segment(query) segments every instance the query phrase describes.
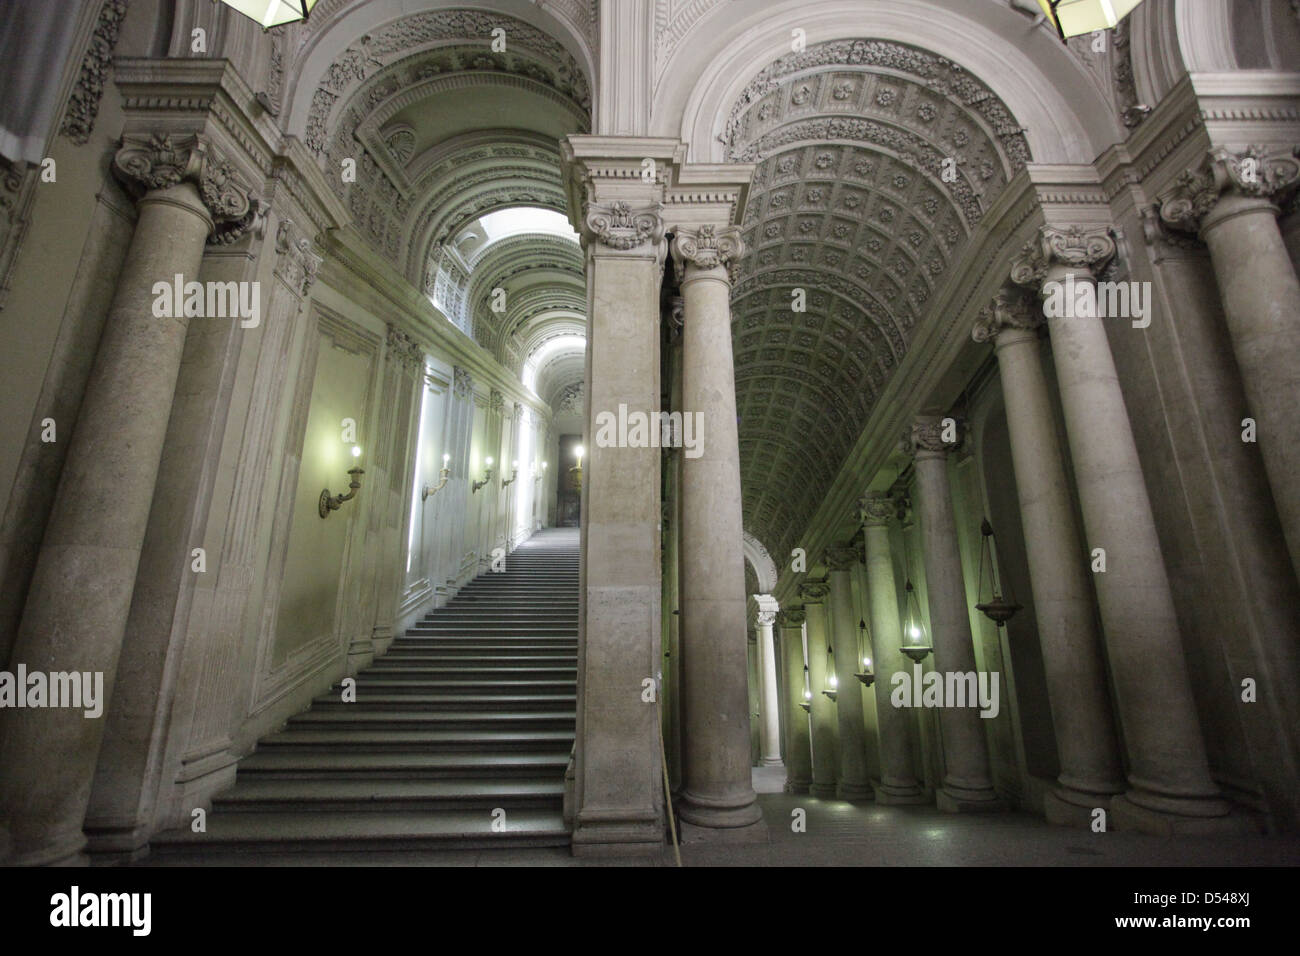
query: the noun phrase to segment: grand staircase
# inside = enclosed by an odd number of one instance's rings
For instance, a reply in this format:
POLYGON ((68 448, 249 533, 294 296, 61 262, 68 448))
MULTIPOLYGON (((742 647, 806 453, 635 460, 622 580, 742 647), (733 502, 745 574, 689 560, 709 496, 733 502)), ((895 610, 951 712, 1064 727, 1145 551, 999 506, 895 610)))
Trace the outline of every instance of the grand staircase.
POLYGON ((155 854, 190 853, 200 848, 272 852, 552 846, 570 842, 562 816, 563 779, 575 733, 579 542, 576 528, 540 531, 508 556, 504 572, 485 572, 392 644, 388 652, 356 676, 356 702, 344 703, 342 686, 336 686, 240 762, 234 787, 214 799, 205 834, 182 828, 157 835, 151 845, 155 854))

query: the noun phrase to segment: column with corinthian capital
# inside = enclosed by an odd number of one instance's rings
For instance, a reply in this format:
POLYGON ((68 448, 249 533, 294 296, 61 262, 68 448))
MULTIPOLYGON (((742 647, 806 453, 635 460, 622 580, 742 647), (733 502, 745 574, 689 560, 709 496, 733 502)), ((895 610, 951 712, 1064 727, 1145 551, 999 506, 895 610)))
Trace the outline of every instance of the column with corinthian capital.
MULTIPOLYGON (((42 543, 13 652, 11 668, 21 664, 30 672, 76 671, 101 676, 107 698, 120 655, 189 321, 184 307, 175 315, 174 282, 196 282, 206 241, 215 231, 246 227, 254 213, 254 197, 206 139, 194 134, 127 135, 113 162, 113 171, 137 196, 139 215, 105 324, 42 543), (166 285, 169 310, 157 309, 159 283, 166 285)), ((6 709, 0 721, 0 817, 8 818, 14 864, 50 864, 77 858, 85 844, 82 828, 106 718, 88 718, 76 709, 6 709)))
POLYGON ((1108 807, 1112 796, 1124 790, 1117 740, 1109 703, 1100 635, 1096 629, 1090 584, 1077 529, 1039 346, 1042 310, 1021 291, 1005 288, 981 315, 972 333, 975 341, 994 341, 998 360, 1037 623, 1061 770, 1055 790, 1046 794, 1045 809, 1049 822, 1087 827, 1094 807, 1108 807))
MULTIPOLYGON (((962 423, 924 417, 913 424, 908 441, 914 457, 927 595, 929 604, 935 670, 946 678, 950 674, 978 674, 976 663, 948 473, 948 454, 960 446, 962 423)), ((955 706, 953 701, 945 700, 939 710, 945 773, 935 800, 940 809, 956 812, 1001 808, 1001 802, 992 784, 988 746, 979 709, 967 700, 965 706, 955 706)))
POLYGON ((838 771, 837 734, 837 716, 834 705, 824 692, 830 688, 827 657, 828 627, 825 603, 831 589, 825 581, 809 581, 799 586, 799 596, 803 602, 806 615, 808 674, 811 715, 812 784, 809 791, 812 796, 826 799, 835 798, 838 771))
POLYGON ((730 270, 744 252, 735 226, 704 224, 694 228, 678 227, 672 249, 684 305, 682 336, 682 412, 701 423, 695 453, 684 448, 681 466, 681 637, 683 660, 683 783, 680 812, 684 821, 700 826, 731 828, 757 823, 762 817, 752 785, 748 714, 743 533, 730 306, 730 270))
POLYGON ((1300 416, 1296 412, 1300 378, 1300 284, 1277 221, 1281 206, 1300 185, 1300 161, 1291 148, 1272 150, 1253 147, 1239 153, 1219 148, 1180 178, 1173 191, 1159 202, 1160 217, 1171 226, 1198 233, 1208 248, 1221 295, 1225 319, 1251 415, 1257 420, 1259 446, 1294 569, 1300 573, 1300 436, 1300 416))
POLYGON ((892 675, 903 672, 911 680, 911 664, 905 660, 901 650, 903 636, 888 525, 896 510, 895 502, 883 493, 865 494, 860 503, 864 530, 872 653, 876 678, 873 684, 879 724, 881 779, 875 790, 875 801, 887 804, 913 804, 925 802, 925 796, 913 770, 908 713, 891 705, 892 675))
POLYGON ((866 763, 866 736, 862 696, 864 688, 855 676, 860 667, 856 630, 857 616, 854 612, 851 579, 851 571, 858 558, 858 552, 849 546, 827 548, 825 556, 830 586, 830 630, 836 689, 835 705, 838 731, 839 761, 838 796, 845 801, 869 800, 873 796, 866 763))
POLYGON ((773 627, 779 612, 779 605, 771 595, 755 595, 758 606, 756 621, 758 643, 761 718, 760 731, 760 758, 763 766, 782 766, 780 750, 780 711, 773 627))
POLYGON ((804 607, 787 605, 779 614, 785 697, 783 702, 785 717, 785 764, 787 771, 784 792, 794 794, 807 793, 811 782, 812 765, 811 760, 809 710, 804 710, 807 678, 803 644, 803 630, 806 614, 804 607))
MULTIPOLYGON (((1195 708, 1167 574, 1135 442, 1102 318, 1095 316, 1054 314, 1064 310, 1050 309, 1047 319, 1088 548, 1105 550, 1105 570, 1093 573, 1123 735, 1129 756, 1128 791, 1111 801, 1115 826, 1161 833, 1214 830, 1230 811, 1213 782, 1195 708)), ((1065 230, 1045 226, 1012 266, 1011 279, 1046 297, 1059 288, 1094 281, 1094 274, 1116 254, 1115 241, 1108 227, 1075 227, 1065 230)))

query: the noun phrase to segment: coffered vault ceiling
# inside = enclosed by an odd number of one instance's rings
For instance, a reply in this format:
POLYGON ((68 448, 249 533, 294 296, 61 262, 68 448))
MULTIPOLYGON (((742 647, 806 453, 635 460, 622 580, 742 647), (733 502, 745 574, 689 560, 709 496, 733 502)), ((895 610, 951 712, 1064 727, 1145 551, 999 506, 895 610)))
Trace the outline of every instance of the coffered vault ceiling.
MULTIPOLYGON (((409 5, 389 4, 395 17, 339 42, 336 34, 367 13, 356 4, 325 0, 307 23, 276 33, 277 55, 269 83, 273 108, 284 102, 300 107, 289 120, 351 214, 359 235, 438 305, 451 320, 518 375, 535 352, 557 336, 585 336, 586 287, 577 242, 540 231, 511 235, 485 245, 472 241, 472 230, 486 213, 523 206, 565 212, 558 143, 567 134, 589 131, 591 100, 589 79, 575 55, 546 30, 506 14, 474 9, 410 11, 409 5), (314 52, 331 38, 339 52, 313 75, 307 65, 324 61, 314 52), (347 160, 356 161, 355 182, 346 181, 341 172, 347 160), (491 49, 496 30, 505 30, 505 50, 491 49), (505 290, 504 303, 492 301, 497 289, 505 290)), ((555 392, 582 381, 582 369, 552 349, 544 368, 535 369, 537 389, 555 392)), ((560 4, 569 23, 589 31, 588 3, 560 4)))
POLYGON ((759 163, 742 229, 748 249, 733 290, 733 329, 745 526, 775 554, 787 556, 804 530, 927 313, 927 304, 965 251, 967 238, 999 191, 1030 158, 1024 134, 1000 99, 958 64, 902 44, 867 39, 823 43, 781 58, 757 75, 735 103, 723 137, 731 161, 759 163), (806 312, 792 312, 796 289, 805 291, 806 312))

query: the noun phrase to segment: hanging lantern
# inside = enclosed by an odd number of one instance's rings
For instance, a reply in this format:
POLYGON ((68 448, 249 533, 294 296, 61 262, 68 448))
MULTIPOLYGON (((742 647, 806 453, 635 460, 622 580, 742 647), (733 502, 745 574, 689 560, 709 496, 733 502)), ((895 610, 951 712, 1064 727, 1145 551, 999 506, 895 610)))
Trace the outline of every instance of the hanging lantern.
POLYGON ((976 604, 976 608, 996 623, 998 627, 1004 627, 1006 622, 1023 607, 1015 602, 1014 595, 1009 593, 1008 598, 1004 600, 997 580, 996 569, 991 552, 990 540, 994 537, 994 532, 988 520, 984 518, 981 525, 982 540, 978 584, 978 594, 982 597, 984 593, 984 568, 987 563, 989 570, 989 587, 992 597, 987 601, 976 604))
POLYGON ((1046 17, 1063 41, 1070 37, 1113 28, 1143 0, 1037 0, 1046 17))
POLYGON ((933 650, 926 638, 923 620, 913 585, 909 578, 905 584, 905 615, 903 625, 903 637, 901 651, 916 663, 920 663, 933 650))
POLYGON ((265 29, 275 26, 306 19, 318 0, 219 0, 223 3, 256 22, 265 29))
POLYGON ((862 663, 862 671, 854 675, 865 686, 870 686, 874 681, 874 673, 871 658, 868 653, 871 646, 864 618, 859 621, 859 650, 862 663))

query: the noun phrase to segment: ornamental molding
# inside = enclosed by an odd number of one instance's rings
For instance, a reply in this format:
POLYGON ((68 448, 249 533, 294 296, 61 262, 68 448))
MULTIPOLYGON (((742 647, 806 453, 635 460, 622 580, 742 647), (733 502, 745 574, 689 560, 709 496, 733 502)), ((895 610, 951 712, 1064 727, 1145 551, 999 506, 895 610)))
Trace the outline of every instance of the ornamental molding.
POLYGON ((627 201, 617 201, 610 203, 587 202, 584 207, 582 236, 586 239, 608 249, 623 252, 636 251, 647 244, 658 250, 663 241, 665 228, 662 216, 662 205, 657 203, 648 206, 633 208, 627 201))
POLYGON ((453 367, 453 392, 456 398, 467 399, 473 395, 473 380, 469 371, 459 366, 453 367))
POLYGON ((755 621, 759 626, 770 626, 774 624, 778 616, 780 609, 779 602, 770 594, 754 594, 753 597, 757 605, 757 609, 755 621))
POLYGON ((402 367, 409 370, 419 369, 423 364, 424 358, 424 349, 410 334, 398 328, 395 324, 390 323, 386 325, 387 333, 387 354, 402 367))
POLYGON ((489 411, 493 414, 498 415, 502 415, 504 411, 504 396, 502 392, 492 387, 489 397, 489 411))
POLYGON ((101 7, 76 83, 68 102, 59 131, 76 145, 86 145, 92 135, 121 27, 127 11, 127 0, 105 0, 101 7))
POLYGON ((996 293, 992 302, 981 309, 972 329, 972 339, 980 343, 995 341, 1001 331, 1007 329, 1035 331, 1045 323, 1042 309, 1032 297, 1018 289, 1004 287, 996 293))

